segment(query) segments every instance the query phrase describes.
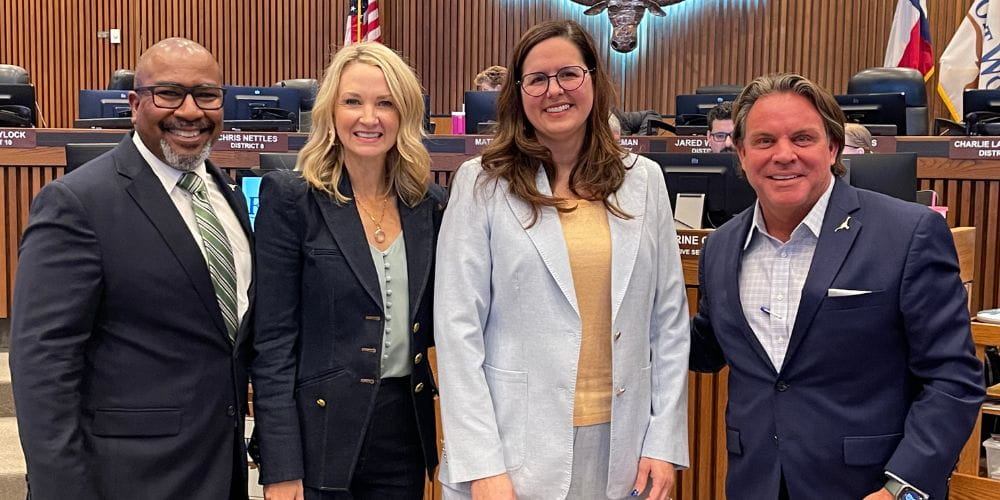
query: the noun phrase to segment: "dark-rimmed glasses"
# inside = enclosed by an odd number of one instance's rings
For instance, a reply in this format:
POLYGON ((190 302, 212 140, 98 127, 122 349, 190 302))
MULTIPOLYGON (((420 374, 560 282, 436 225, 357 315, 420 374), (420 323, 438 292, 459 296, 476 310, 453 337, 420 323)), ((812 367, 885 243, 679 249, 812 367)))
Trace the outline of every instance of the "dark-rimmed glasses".
POLYGON ((585 68, 580 66, 567 66, 559 69, 556 73, 551 75, 541 72, 530 73, 523 75, 522 79, 517 82, 526 94, 533 97, 537 97, 541 96, 547 92, 549 85, 549 80, 555 78, 559 87, 566 91, 572 91, 581 87, 586 79, 586 75, 594 70, 585 68))
POLYGON ((150 94, 156 107, 170 109, 177 109, 182 106, 188 95, 192 96, 196 105, 203 110, 217 110, 223 107, 224 99, 224 88, 220 87, 206 86, 186 87, 175 85, 155 85, 135 88, 135 93, 146 92, 150 94))
POLYGON ((724 142, 728 138, 732 137, 732 132, 716 132, 709 135, 714 141, 719 142, 724 142))

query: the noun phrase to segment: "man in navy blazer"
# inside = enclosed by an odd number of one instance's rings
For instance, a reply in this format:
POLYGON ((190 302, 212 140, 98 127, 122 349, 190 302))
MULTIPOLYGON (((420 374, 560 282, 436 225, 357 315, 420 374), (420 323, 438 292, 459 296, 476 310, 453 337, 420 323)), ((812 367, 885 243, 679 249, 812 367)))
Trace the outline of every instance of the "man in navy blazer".
POLYGON ((12 315, 10 360, 19 430, 28 470, 29 496, 33 500, 247 499, 247 480, 243 435, 249 350, 249 314, 251 270, 250 231, 245 202, 226 176, 206 159, 222 127, 221 69, 206 48, 188 40, 168 38, 145 51, 136 68, 136 90, 129 95, 135 133, 125 137, 112 151, 46 186, 33 201, 29 223, 22 240, 12 315), (208 203, 216 221, 211 225, 203 204, 198 212, 191 191, 208 203), (209 245, 206 227, 227 244, 209 245), (216 295, 224 286, 233 295, 216 295), (234 267, 218 274, 227 261, 234 267))
POLYGON ((734 142, 746 177, 758 195, 758 203, 711 234, 701 254, 699 311, 692 324, 691 368, 697 371, 717 371, 729 365, 726 443, 728 454, 727 498, 734 499, 831 498, 838 499, 946 498, 948 477, 971 430, 983 397, 981 365, 973 353, 965 294, 949 229, 942 217, 923 207, 852 187, 838 178, 844 171, 839 158, 844 139, 843 114, 829 93, 799 75, 772 75, 756 79, 741 93, 734 106, 734 142))

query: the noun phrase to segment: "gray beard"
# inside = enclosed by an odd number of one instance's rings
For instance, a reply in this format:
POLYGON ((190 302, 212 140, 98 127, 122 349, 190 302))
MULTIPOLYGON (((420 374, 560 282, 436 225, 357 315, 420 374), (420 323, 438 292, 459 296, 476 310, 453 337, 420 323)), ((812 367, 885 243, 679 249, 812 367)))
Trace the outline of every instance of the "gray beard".
POLYGON ((175 152, 170 145, 165 139, 161 139, 160 144, 164 157, 166 163, 173 168, 182 172, 188 172, 192 171, 209 157, 213 143, 211 141, 207 143, 201 151, 196 155, 181 155, 175 152))

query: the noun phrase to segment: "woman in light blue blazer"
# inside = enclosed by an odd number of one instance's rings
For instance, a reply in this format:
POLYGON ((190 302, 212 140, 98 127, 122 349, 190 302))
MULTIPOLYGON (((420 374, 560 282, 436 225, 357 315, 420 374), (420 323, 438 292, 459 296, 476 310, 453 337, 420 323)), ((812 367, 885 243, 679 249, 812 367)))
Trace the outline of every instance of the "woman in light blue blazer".
POLYGON ((597 57, 592 38, 575 22, 543 22, 526 33, 514 49, 508 81, 499 94, 497 135, 481 157, 465 163, 455 175, 438 245, 434 315, 439 369, 444 446, 440 476, 446 498, 503 499, 614 499, 642 494, 660 500, 669 497, 676 469, 688 466, 686 393, 689 344, 687 306, 675 230, 662 173, 653 161, 625 153, 612 137, 607 118, 615 98, 613 85, 597 57))

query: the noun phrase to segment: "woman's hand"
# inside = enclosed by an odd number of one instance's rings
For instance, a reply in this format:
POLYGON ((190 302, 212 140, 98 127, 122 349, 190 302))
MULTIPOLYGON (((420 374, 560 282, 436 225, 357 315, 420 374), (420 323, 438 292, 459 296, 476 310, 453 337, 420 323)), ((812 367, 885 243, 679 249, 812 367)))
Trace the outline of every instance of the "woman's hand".
POLYGON ((674 467, 671 463, 664 461, 646 457, 642 457, 639 462, 637 478, 632 495, 637 496, 644 491, 647 485, 647 479, 651 479, 652 485, 648 498, 649 500, 668 500, 671 491, 675 481, 675 472, 674 467))
POLYGON ((499 475, 484 478, 472 481, 471 486, 472 500, 516 500, 512 483, 508 474, 504 473, 499 475))
POLYGON ((268 484, 263 486, 264 496, 265 500, 304 500, 304 493, 302 479, 268 484))

